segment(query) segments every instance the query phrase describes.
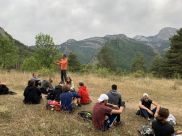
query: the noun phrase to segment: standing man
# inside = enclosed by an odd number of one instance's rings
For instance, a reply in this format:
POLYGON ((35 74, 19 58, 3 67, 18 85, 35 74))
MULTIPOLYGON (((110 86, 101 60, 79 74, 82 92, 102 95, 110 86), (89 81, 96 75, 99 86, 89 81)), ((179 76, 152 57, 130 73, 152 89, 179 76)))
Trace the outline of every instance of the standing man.
POLYGON ((60 66, 61 74, 61 83, 65 83, 66 81, 67 75, 68 61, 66 54, 63 54, 62 58, 56 63, 60 66))

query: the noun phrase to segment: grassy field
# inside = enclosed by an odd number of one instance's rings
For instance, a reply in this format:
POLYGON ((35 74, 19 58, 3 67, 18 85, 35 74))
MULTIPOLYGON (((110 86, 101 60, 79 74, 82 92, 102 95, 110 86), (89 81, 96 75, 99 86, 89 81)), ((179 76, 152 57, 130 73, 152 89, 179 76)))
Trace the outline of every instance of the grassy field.
MULTIPOLYGON (((110 90, 110 86, 114 83, 118 85, 118 89, 122 95, 123 98, 126 102, 126 109, 122 115, 122 119, 125 123, 125 125, 112 128, 106 132, 100 132, 93 129, 92 123, 81 120, 77 115, 77 110, 74 114, 69 114, 62 112, 57 112, 49 111, 45 109, 46 99, 44 98, 41 104, 37 105, 25 105, 22 103, 23 97, 23 92, 28 80, 32 77, 30 73, 11 72, 9 73, 1 71, 0 74, 0 81, 5 82, 10 89, 18 93, 17 95, 0 95, 0 135, 3 136, 69 136, 73 135, 78 136, 112 136, 137 136, 137 129, 140 125, 148 123, 147 121, 135 115, 135 113, 138 108, 138 103, 141 96, 144 92, 149 93, 152 99, 156 101, 161 105, 165 107, 169 108, 170 112, 177 118, 177 123, 176 129, 182 129, 182 110, 180 106, 182 102, 182 80, 175 80, 157 79, 143 78, 121 77, 107 76, 109 77, 102 77, 90 74, 86 75, 71 74, 72 78, 74 82, 76 86, 80 80, 84 81, 89 90, 91 97, 93 101, 90 105, 82 106, 78 111, 84 110, 91 111, 94 104, 101 93, 105 93, 110 90)), ((59 74, 52 77, 55 85, 59 82, 59 74)), ((42 77, 42 79, 48 79, 48 77, 42 77)))

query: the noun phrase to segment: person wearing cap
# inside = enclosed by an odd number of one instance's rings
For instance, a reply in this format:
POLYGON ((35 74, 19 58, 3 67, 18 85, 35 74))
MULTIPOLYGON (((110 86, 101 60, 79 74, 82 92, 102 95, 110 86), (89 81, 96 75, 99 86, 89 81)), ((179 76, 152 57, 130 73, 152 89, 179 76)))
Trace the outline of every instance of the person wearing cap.
POLYGON ((79 82, 78 94, 80 97, 80 104, 89 104, 91 101, 91 99, 90 99, 87 87, 85 86, 83 82, 79 82))
POLYGON ((138 113, 140 115, 143 117, 144 117, 149 120, 151 119, 149 118, 157 117, 158 112, 160 108, 160 106, 157 102, 153 101, 150 99, 148 94, 146 93, 144 93, 142 98, 141 99, 139 103, 139 107, 140 109, 138 113), (151 109, 152 104, 153 105, 156 107, 153 109, 151 109))
POLYGON ((65 83, 66 81, 67 75, 68 61, 66 54, 63 54, 62 58, 56 63, 60 66, 61 74, 61 83, 65 83))
POLYGON ((104 131, 110 128, 111 127, 112 127, 116 120, 117 116, 117 114, 121 114, 123 111, 124 107, 120 107, 120 108, 116 105, 115 105, 108 103, 108 101, 109 97, 105 94, 101 94, 99 98, 98 99, 98 104, 97 102, 93 108, 93 112, 92 121, 95 128, 100 130, 104 131))
POLYGON ((167 123, 167 119, 169 115, 169 110, 165 108, 160 108, 159 113, 158 111, 158 116, 155 118, 157 119, 152 122, 152 128, 154 131, 155 136, 174 136, 180 134, 182 134, 182 131, 177 131, 175 132, 174 128, 168 121, 167 123))

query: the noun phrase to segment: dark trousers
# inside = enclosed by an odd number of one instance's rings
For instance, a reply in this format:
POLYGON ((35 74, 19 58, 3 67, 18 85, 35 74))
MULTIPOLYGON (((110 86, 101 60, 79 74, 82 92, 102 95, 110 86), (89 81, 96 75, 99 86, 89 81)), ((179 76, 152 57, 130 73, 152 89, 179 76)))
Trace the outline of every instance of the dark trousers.
POLYGON ((64 83, 66 82, 67 74, 66 75, 66 70, 61 70, 61 82, 64 83))
POLYGON ((120 114, 111 114, 113 115, 107 115, 108 119, 105 120, 104 125, 102 129, 102 131, 106 131, 107 130, 112 126, 115 121, 117 121, 118 115, 119 115, 120 118, 120 114))
MULTIPOLYGON (((143 109, 140 108, 140 114, 141 116, 146 118, 150 118, 155 117, 150 114, 150 112, 149 114, 147 110, 143 109)), ((153 113, 154 115, 156 111, 156 108, 155 108, 151 110, 153 113)))

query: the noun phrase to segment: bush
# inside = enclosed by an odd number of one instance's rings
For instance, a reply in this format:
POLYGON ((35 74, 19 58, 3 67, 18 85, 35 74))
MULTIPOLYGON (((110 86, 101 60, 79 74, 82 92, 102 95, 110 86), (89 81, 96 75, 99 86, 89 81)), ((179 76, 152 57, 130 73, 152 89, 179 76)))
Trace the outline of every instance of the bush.
POLYGON ((53 76, 55 72, 54 69, 50 69, 43 67, 41 69, 36 72, 38 73, 42 76, 53 76))
POLYGON ((20 69, 27 71, 35 71, 41 68, 41 66, 39 62, 34 58, 36 57, 31 56, 33 57, 27 58, 25 59, 22 65, 22 68, 20 69))

